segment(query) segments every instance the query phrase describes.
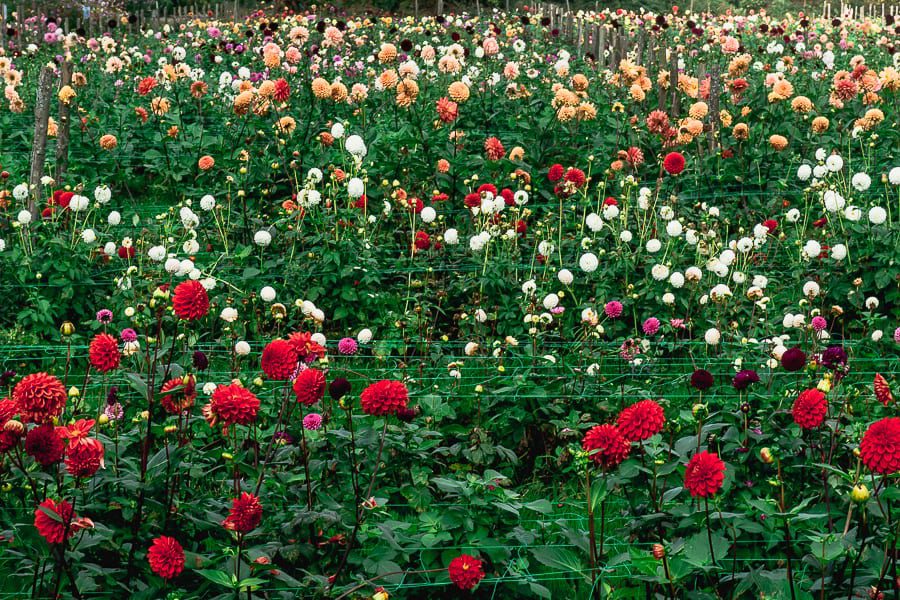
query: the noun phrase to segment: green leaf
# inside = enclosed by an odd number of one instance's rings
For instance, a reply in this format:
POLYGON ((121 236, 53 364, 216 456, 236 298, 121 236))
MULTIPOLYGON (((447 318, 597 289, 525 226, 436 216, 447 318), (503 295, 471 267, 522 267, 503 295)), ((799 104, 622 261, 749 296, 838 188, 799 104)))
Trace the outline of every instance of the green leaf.
POLYGON ((232 589, 236 587, 237 582, 233 576, 218 570, 198 570, 195 572, 212 582, 227 588, 232 589))

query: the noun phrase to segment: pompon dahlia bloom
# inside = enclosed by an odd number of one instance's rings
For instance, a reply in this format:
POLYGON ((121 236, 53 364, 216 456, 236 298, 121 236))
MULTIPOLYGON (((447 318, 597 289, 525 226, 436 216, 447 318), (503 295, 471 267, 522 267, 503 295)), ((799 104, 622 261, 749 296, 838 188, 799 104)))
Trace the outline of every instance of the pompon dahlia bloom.
POLYGON ((650 317, 644 321, 642 325, 642 329, 645 335, 655 335, 659 331, 660 327, 660 321, 655 317, 650 317))
POLYGON ((299 403, 306 406, 310 406, 321 400, 324 396, 326 385, 326 379, 323 372, 314 368, 307 368, 299 373, 293 384, 293 390, 299 403))
POLYGON ((650 399, 645 399, 623 409, 617 417, 616 425, 620 433, 626 440, 631 442, 644 440, 660 432, 665 424, 665 418, 664 411, 658 403, 650 399))
POLYGON ((611 319, 617 318, 621 316, 623 312, 623 306, 621 302, 615 300, 606 303, 604 307, 604 312, 607 317, 611 319))
POLYGON ((732 384, 735 389, 740 390, 746 390, 751 384, 759 382, 760 380, 758 373, 753 370, 748 369, 739 371, 734 377, 732 384))
POLYGON ((318 413, 310 413, 303 418, 303 426, 305 429, 313 431, 318 430, 322 427, 322 423, 323 421, 322 416, 318 413))
POLYGON ((120 362, 120 356, 117 339, 112 335, 105 333, 99 333, 91 341, 89 347, 89 358, 91 366, 99 372, 104 373, 111 371, 118 367, 120 362))
POLYGON ((675 175, 679 174, 684 170, 686 163, 684 156, 678 152, 670 152, 664 157, 663 164, 665 171, 671 175, 675 175))
POLYGON ((275 339, 267 344, 263 351, 261 359, 261 367, 266 377, 272 380, 282 381, 290 379, 297 369, 299 361, 299 357, 296 349, 294 345, 287 341, 282 339, 275 339))
POLYGON ((559 181, 563 177, 564 173, 564 167, 559 163, 553 165, 549 168, 547 176, 549 181, 554 183, 559 181))
POLYGON ((208 313, 210 304, 208 295, 206 290, 200 282, 193 280, 187 280, 177 285, 174 291, 173 298, 173 306, 175 314, 181 319, 190 321, 200 319, 208 313))
POLYGON ((235 424, 248 425, 255 421, 260 405, 260 401, 252 392, 237 384, 233 383, 228 385, 219 385, 213 393, 210 405, 210 410, 218 422, 227 427, 235 424))
POLYGON ((148 551, 147 557, 152 571, 159 576, 165 579, 172 579, 178 575, 183 571, 185 563, 185 557, 183 548, 175 539, 167 536, 161 536, 154 539, 148 551))
POLYGON ((368 386, 360 395, 361 407, 366 414, 373 415, 385 415, 394 414, 399 410, 407 407, 408 399, 408 390, 405 384, 400 381, 390 380, 382 380, 368 386))
POLYGON ((828 409, 828 404, 824 393, 817 389, 808 389, 801 392, 793 404, 792 411, 793 420, 802 428, 807 429, 813 429, 819 427, 824 420, 828 409))
POLYGON ((872 471, 879 474, 887 475, 892 474, 900 470, 900 417, 890 417, 882 419, 871 424, 864 434, 860 446, 860 454, 863 464, 872 471))
POLYGON ((782 355, 781 362, 784 369, 790 372, 800 371, 806 364, 806 355, 799 347, 795 346, 785 351, 782 355))
POLYGON ((451 581, 459 588, 466 591, 471 590, 485 577, 482 561, 470 555, 462 554, 451 561, 448 567, 448 573, 451 581))
POLYGON ((691 386, 700 391, 708 390, 713 385, 714 381, 713 375, 708 371, 704 369, 698 369, 692 373, 690 380, 691 386))
POLYGON ((66 403, 67 395, 65 388, 60 380, 44 372, 40 372, 25 376, 13 389, 12 398, 16 402, 19 414, 23 422, 42 424, 50 421, 61 414, 66 403))
POLYGON ((345 355, 355 355, 358 349, 358 345, 355 339, 350 337, 345 337, 340 340, 338 344, 338 350, 340 354, 345 355))
POLYGON ((178 414, 192 407, 195 401, 197 395, 196 384, 196 378, 192 375, 185 375, 187 376, 173 378, 164 383, 160 391, 161 395, 160 402, 168 414, 178 414))
POLYGON ((693 497, 708 497, 714 495, 722 488, 724 480, 725 464, 715 453, 704 451, 696 454, 691 458, 686 467, 684 481, 684 486, 693 497))
POLYGON ((247 492, 243 492, 241 496, 232 500, 232 507, 228 516, 222 523, 223 527, 231 531, 242 533, 250 532, 260 524, 262 517, 262 507, 258 497, 247 492))
POLYGON ((893 397, 886 379, 880 374, 876 374, 874 378, 874 390, 876 399, 886 407, 893 401, 893 397))
POLYGON ((57 428, 50 424, 45 424, 31 429, 27 434, 25 440, 25 451, 44 467, 47 467, 60 461, 63 457, 66 445, 64 438, 57 429, 57 428))
POLYGON ((51 544, 58 544, 72 537, 80 530, 93 528, 93 523, 90 519, 75 517, 72 505, 65 500, 55 501, 50 498, 43 500, 34 512, 35 517, 34 524, 40 534, 51 544))
POLYGON ((589 453, 592 460, 606 469, 612 468, 618 465, 628 456, 631 447, 629 442, 617 427, 610 424, 603 424, 592 427, 585 435, 582 442, 582 449, 589 453))

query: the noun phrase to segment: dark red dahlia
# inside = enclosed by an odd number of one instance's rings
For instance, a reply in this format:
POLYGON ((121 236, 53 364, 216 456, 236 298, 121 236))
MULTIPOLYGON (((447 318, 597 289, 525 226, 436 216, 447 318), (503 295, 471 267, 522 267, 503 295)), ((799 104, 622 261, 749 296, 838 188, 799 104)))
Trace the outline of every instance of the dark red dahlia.
POLYGON ((236 424, 247 425, 255 421, 260 405, 260 401, 253 393, 239 385, 234 383, 227 385, 219 385, 212 395, 210 410, 223 425, 228 426, 236 424))
POLYGON ((334 400, 339 400, 351 391, 352 387, 349 381, 343 377, 338 377, 333 380, 329 386, 329 393, 334 400))
POLYGON ((572 167, 567 170, 564 176, 565 181, 572 184, 576 187, 580 187, 584 185, 586 181, 586 177, 584 172, 580 169, 572 167))
POLYGON ((714 453, 704 451, 696 454, 691 458, 686 467, 684 481, 684 487, 695 497, 708 497, 714 495, 722 488, 724 480, 725 466, 724 462, 714 453))
POLYGON ((14 388, 12 396, 17 405, 19 414, 23 422, 41 424, 50 421, 61 414, 66 403, 67 393, 62 383, 55 377, 43 372, 26 375, 14 388))
POLYGON ((806 355, 799 347, 795 346, 785 351, 782 355, 781 362, 784 369, 790 372, 800 371, 806 364, 806 355))
POLYGON ((582 442, 582 448, 590 454, 590 458, 596 463, 606 469, 612 468, 618 465, 628 456, 631 447, 629 442, 622 434, 617 427, 610 424, 603 424, 592 427, 585 435, 582 442))
POLYGON ((262 507, 258 497, 247 492, 243 492, 241 496, 232 500, 232 507, 228 516, 222 523, 225 528, 231 531, 242 533, 250 532, 260 524, 262 517, 262 507))
POLYGON ((387 415, 396 413, 400 408, 406 408, 408 401, 408 391, 406 385, 399 381, 389 380, 382 380, 368 386, 360 395, 361 405, 364 412, 371 415, 387 415))
POLYGON ((50 424, 45 424, 31 429, 27 434, 25 440, 25 451, 44 467, 47 467, 58 462, 62 459, 66 445, 64 438, 61 436, 56 427, 50 424))
POLYGON ((860 454, 863 464, 873 472, 885 475, 892 474, 900 470, 900 417, 889 417, 875 422, 870 425, 863 436, 860 446, 860 454))
POLYGON ((112 335, 105 333, 98 333, 92 340, 89 346, 89 358, 91 366, 98 371, 102 373, 108 372, 118 367, 120 362, 120 356, 117 339, 112 335))
POLYGON ((298 403, 302 404, 306 406, 310 406, 321 400, 324 395, 326 385, 326 381, 324 373, 318 369, 308 368, 300 372, 294 382, 293 387, 298 403))
POLYGON ((415 239, 414 244, 417 249, 423 251, 428 250, 431 246, 431 242, 430 237, 427 232, 423 231, 417 231, 415 235, 415 239))
POLYGON ((824 393, 817 389, 813 388, 801 392, 793 404, 792 411, 793 420, 802 428, 807 429, 813 429, 819 427, 823 422, 827 413, 828 408, 828 404, 824 393))
POLYGON ((176 316, 183 320, 198 320, 205 316, 209 310, 209 298, 206 290, 200 282, 193 280, 187 280, 177 285, 174 291, 173 300, 173 306, 176 316))
POLYGON ((686 163, 684 156, 678 152, 670 152, 664 157, 663 164, 665 171, 671 175, 675 175, 679 174, 684 170, 686 163))
POLYGON ((178 575, 183 571, 185 563, 185 558, 184 551, 181 545, 173 538, 165 536, 160 536, 153 540, 152 544, 149 549, 147 556, 152 571, 159 576, 165 579, 172 579, 178 575))
POLYGON ((760 380, 759 376, 755 370, 742 370, 737 373, 733 379, 733 387, 738 390, 746 390, 751 384, 759 382, 760 380))
POLYGON ((700 391, 704 391, 712 387, 714 381, 713 376, 709 371, 702 369, 698 369, 691 375, 690 382, 691 386, 700 391))
POLYGON ((639 441, 647 439, 661 431, 665 423, 664 411, 658 403, 650 399, 642 400, 623 409, 618 416, 616 423, 618 430, 627 441, 639 441))
POLYGON ((449 579, 459 588, 466 591, 471 590, 486 576, 483 569, 482 561, 470 555, 463 554, 453 559, 448 566, 449 579))
POLYGON ((284 381, 290 379, 294 374, 298 367, 299 359, 295 346, 286 340, 280 339, 275 339, 266 345, 263 351, 261 359, 261 367, 266 377, 272 380, 284 381))

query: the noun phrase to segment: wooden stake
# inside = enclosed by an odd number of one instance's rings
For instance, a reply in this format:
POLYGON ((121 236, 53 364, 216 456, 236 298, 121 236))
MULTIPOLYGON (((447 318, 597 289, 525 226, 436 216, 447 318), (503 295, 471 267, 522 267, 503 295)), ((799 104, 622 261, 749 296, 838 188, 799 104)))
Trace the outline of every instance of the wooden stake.
POLYGON ((43 198, 41 178, 43 178, 48 128, 50 100, 54 71, 49 67, 45 66, 41 71, 39 78, 35 106, 35 125, 33 142, 32 146, 30 176, 31 192, 28 203, 28 209, 36 219, 37 217, 36 206, 38 200, 43 198))
MULTIPOLYGON (((68 153, 70 126, 69 105, 60 100, 58 104, 58 113, 59 119, 55 157, 56 173, 55 177, 57 182, 61 182, 67 171, 68 163, 68 153)), ((71 84, 73 72, 73 67, 72 63, 68 61, 64 61, 61 66, 61 87, 71 84)))

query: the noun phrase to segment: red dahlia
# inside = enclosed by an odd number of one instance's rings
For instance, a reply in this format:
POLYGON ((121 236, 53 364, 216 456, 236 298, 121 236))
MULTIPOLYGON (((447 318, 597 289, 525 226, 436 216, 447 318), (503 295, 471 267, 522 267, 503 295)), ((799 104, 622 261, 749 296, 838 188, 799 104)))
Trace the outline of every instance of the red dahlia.
POLYGON ((631 447, 629 442, 615 425, 608 424, 603 424, 592 427, 585 435, 582 442, 583 450, 589 453, 592 460, 599 465, 607 469, 617 466, 628 456, 631 447))
POLYGON ((860 454, 863 463, 873 472, 886 475, 892 474, 900 470, 900 417, 889 417, 875 422, 870 425, 863 436, 860 446, 860 454))
POLYGON ((307 368, 299 373, 293 384, 293 389, 297 399, 298 403, 308 406, 312 405, 319 401, 323 398, 326 384, 325 375, 317 369, 311 368, 307 368))
POLYGON ((382 380, 368 386, 361 394, 360 398, 363 411, 371 415, 386 415, 396 413, 399 409, 406 408, 408 400, 408 391, 406 385, 399 381, 389 380, 382 380))
POLYGON ((99 372, 104 373, 113 370, 119 366, 120 356, 117 339, 111 335, 106 333, 98 333, 92 340, 89 346, 89 358, 91 366, 99 372))
POLYGON ((197 396, 196 385, 196 379, 191 374, 186 376, 173 378, 164 383, 160 391, 161 395, 160 403, 169 414, 178 414, 192 407, 197 396))
POLYGON ((793 404, 792 411, 793 420, 802 428, 807 429, 813 429, 819 427, 823 422, 828 410, 828 404, 825 398, 825 394, 817 389, 807 389, 799 394, 793 404))
POLYGON ((580 169, 572 167, 567 170, 564 176, 565 181, 571 183, 576 187, 581 187, 586 181, 586 177, 584 172, 580 169))
POLYGON ((288 341, 281 339, 275 339, 265 346, 261 359, 261 367, 264 373, 269 379, 282 381, 290 379, 293 375, 297 368, 299 360, 296 348, 288 341))
POLYGON ((209 298, 206 290, 200 282, 193 280, 187 280, 177 285, 174 291, 173 300, 173 306, 175 314, 182 320, 197 320, 205 316, 209 310, 209 298))
POLYGON ((678 152, 670 152, 664 157, 663 166, 667 173, 674 175, 680 174, 684 170, 686 163, 684 156, 678 152))
POLYGON ((694 455, 687 464, 684 479, 684 487, 695 497, 708 497, 714 495, 722 488, 724 480, 725 464, 715 453, 704 451, 694 455))
POLYGON ((0 402, 0 428, 18 412, 18 408, 16 402, 8 398, 3 398, 0 402))
POLYGON ((211 404, 211 411, 223 425, 228 426, 235 424, 248 425, 256 419, 260 404, 259 399, 250 391, 237 384, 219 385, 212 395, 211 404))
POLYGON ((24 422, 41 424, 50 421, 61 414, 65 405, 67 397, 66 391, 62 383, 55 377, 43 372, 26 375, 14 388, 12 396, 17 405, 19 415, 24 422))
POLYGON ((880 374, 876 374, 874 378, 874 388, 876 399, 881 402, 884 406, 888 406, 893 400, 891 391, 885 378, 880 374))
POLYGON ((232 500, 232 507, 228 516, 221 524, 228 530, 243 533, 250 532, 260 524, 262 516, 262 507, 258 497, 247 492, 243 492, 241 496, 232 500))
POLYGON ((46 424, 31 429, 26 435, 25 444, 25 451, 44 467, 47 467, 58 462, 62 459, 65 449, 65 442, 63 437, 53 425, 46 424))
POLYGON ((183 571, 185 563, 184 551, 182 547, 175 539, 165 536, 160 536, 153 540, 148 552, 148 561, 153 572, 164 579, 172 579, 178 575, 183 571))
POLYGON ((312 340, 312 334, 308 332, 295 332, 290 335, 288 340, 295 348, 300 359, 309 364, 317 359, 323 359, 326 352, 324 347, 312 340))
POLYGON ((288 82, 283 78, 279 78, 274 82, 275 88, 273 95, 274 100, 278 102, 285 102, 290 96, 290 87, 288 82))
POLYGON ((90 519, 75 517, 72 505, 65 500, 57 502, 49 498, 40 504, 34 512, 35 516, 34 525, 40 534, 51 544, 61 543, 66 539, 70 538, 79 530, 92 528, 93 524, 90 519))
POLYGON ((549 168, 547 176, 549 181, 554 183, 559 181, 563 177, 564 173, 564 167, 559 163, 553 165, 549 168))
POLYGON ((66 456, 65 460, 66 468, 69 474, 74 477, 82 477, 86 478, 94 475, 98 469, 104 466, 104 446, 98 439, 85 437, 71 440, 69 445, 65 452, 66 456))
POLYGON ((448 571, 450 579, 457 587, 463 590, 472 590, 485 576, 481 560, 469 555, 462 554, 451 561, 448 567, 448 571))
POLYGON ((619 431, 627 441, 640 441, 648 438, 660 432, 665 424, 665 418, 663 408, 656 402, 647 398, 621 410, 616 423, 619 431))

